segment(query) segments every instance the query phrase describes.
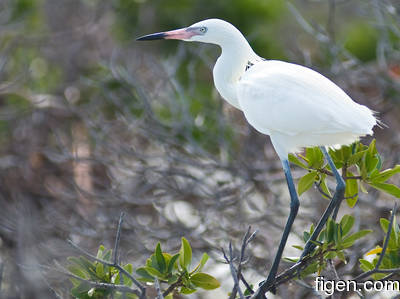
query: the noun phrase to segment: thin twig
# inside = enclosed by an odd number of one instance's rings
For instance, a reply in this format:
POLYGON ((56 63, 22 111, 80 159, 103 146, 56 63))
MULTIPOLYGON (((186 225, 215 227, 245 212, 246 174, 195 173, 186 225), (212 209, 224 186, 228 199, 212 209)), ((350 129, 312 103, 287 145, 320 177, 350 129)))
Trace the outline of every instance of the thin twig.
POLYGON ((250 234, 251 227, 250 225, 243 239, 241 248, 241 252, 240 254, 238 267, 237 274, 238 279, 242 280, 242 281, 245 285, 248 291, 252 294, 255 292, 253 290, 244 278, 241 272, 243 263, 244 263, 245 251, 250 242, 256 237, 257 231, 257 230, 250 234))
POLYGON ((155 298, 160 299, 164 299, 164 297, 161 291, 161 290, 158 278, 156 276, 155 279, 155 283, 154 285, 157 292, 157 297, 155 298))
MULTIPOLYGON (((230 241, 229 246, 229 259, 225 252, 226 251, 222 248, 223 255, 230 267, 231 275, 234 281, 234 290, 236 290, 239 294, 239 298, 241 299, 245 299, 245 298, 239 286, 239 282, 237 273, 235 268, 233 264, 233 262, 235 259, 233 253, 232 243, 230 241)), ((236 297, 236 293, 233 298, 232 296, 233 294, 233 292, 232 292, 229 298, 232 299, 236 297)))
POLYGON ((168 296, 170 293, 174 291, 174 289, 182 285, 182 278, 184 274, 182 274, 175 283, 171 284, 167 289, 167 290, 164 291, 163 294, 164 297, 168 296))
MULTIPOLYGON (((236 272, 237 284, 235 284, 233 288, 231 293, 230 298, 236 298, 236 295, 238 291, 239 285, 239 281, 242 281, 246 287, 246 288, 251 294, 255 293, 251 287, 247 282, 243 276, 241 270, 242 272, 242 266, 245 262, 245 251, 250 242, 255 238, 257 231, 254 231, 254 232, 250 234, 251 228, 251 226, 249 226, 242 240, 241 249, 238 263, 238 267, 236 272)), ((222 253, 223 251, 225 259, 230 265, 231 263, 229 262, 234 260, 233 255, 228 260, 225 253, 223 249, 222 248, 222 253)), ((231 242, 230 244, 230 250, 232 247, 231 242)))
POLYGON ((118 264, 119 263, 119 259, 118 252, 120 240, 121 227, 123 220, 124 214, 125 213, 121 212, 118 224, 117 231, 114 248, 113 258, 114 264, 118 264))
POLYGON ((318 183, 316 182, 314 183, 320 193, 324 196, 331 200, 332 198, 332 196, 323 191, 321 185, 322 181, 318 182, 318 183))
MULTIPOLYGON (((141 292, 137 290, 125 285, 116 284, 92 281, 85 279, 70 272, 59 264, 57 264, 57 268, 45 266, 44 265, 40 265, 38 266, 42 268, 51 271, 55 271, 59 273, 63 274, 80 281, 86 283, 92 287, 102 289, 111 289, 124 293, 130 293, 135 294, 139 296, 141 296, 141 292)), ((143 298, 145 297, 140 297, 143 298)))

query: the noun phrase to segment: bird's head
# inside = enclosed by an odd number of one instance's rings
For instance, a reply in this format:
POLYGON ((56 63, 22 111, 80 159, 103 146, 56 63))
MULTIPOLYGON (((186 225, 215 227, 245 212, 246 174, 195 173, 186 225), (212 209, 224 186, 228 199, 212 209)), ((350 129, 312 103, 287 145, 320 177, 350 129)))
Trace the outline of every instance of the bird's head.
POLYGON ((232 35, 236 35, 239 33, 240 36, 242 36, 240 32, 231 24, 225 21, 218 19, 208 19, 196 23, 188 27, 169 31, 156 33, 147 35, 138 38, 136 39, 141 41, 146 40, 171 39, 189 41, 194 41, 214 44, 221 45, 225 42, 232 38, 232 35))

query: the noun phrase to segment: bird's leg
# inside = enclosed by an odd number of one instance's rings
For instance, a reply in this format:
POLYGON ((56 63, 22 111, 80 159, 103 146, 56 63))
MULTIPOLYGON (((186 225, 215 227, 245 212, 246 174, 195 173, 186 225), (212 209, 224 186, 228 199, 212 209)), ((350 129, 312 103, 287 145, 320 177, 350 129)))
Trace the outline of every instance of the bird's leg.
POLYGON ((323 228, 332 212, 335 210, 334 215, 338 215, 337 214, 340 204, 344 197, 345 187, 345 183, 343 179, 337 170, 332 160, 325 147, 321 147, 322 152, 326 159, 334 175, 337 182, 336 190, 334 195, 325 211, 317 225, 313 233, 310 237, 306 244, 303 252, 301 256, 300 260, 309 253, 315 248, 315 244, 311 242, 317 239, 319 234, 323 228))
POLYGON ((270 290, 275 280, 278 268, 282 255, 284 249, 293 223, 297 214, 299 206, 299 202, 298 197, 292 177, 290 169, 289 161, 286 159, 282 160, 282 164, 286 179, 291 199, 290 204, 290 213, 287 220, 284 230, 277 252, 275 256, 274 261, 268 276, 266 280, 261 283, 259 288, 252 298, 257 299, 261 299, 265 298, 265 293, 270 290))

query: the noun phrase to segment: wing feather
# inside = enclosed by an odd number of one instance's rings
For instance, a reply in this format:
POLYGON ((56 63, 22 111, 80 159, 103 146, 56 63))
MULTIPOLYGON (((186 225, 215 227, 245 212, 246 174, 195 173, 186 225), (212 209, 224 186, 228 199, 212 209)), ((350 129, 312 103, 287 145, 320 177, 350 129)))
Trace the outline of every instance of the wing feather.
POLYGON ((376 120, 371 110, 354 102, 343 90, 327 78, 317 72, 303 66, 274 60, 259 62, 246 71, 237 85, 237 93, 240 106, 250 124, 262 133, 271 135, 272 132, 278 132, 286 135, 311 134, 332 134, 351 133, 357 135, 372 134, 372 127, 376 124, 376 120))

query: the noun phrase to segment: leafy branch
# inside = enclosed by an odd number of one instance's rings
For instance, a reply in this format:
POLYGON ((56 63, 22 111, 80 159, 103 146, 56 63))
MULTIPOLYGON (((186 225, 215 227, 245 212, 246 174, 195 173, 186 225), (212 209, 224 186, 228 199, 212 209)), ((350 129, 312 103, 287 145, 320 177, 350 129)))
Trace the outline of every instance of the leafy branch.
POLYGON ((144 286, 141 282, 154 286, 158 299, 166 298, 171 299, 174 292, 185 294, 189 294, 195 292, 199 288, 210 290, 220 287, 220 283, 211 275, 201 272, 208 259, 208 255, 204 253, 199 263, 194 269, 190 270, 190 266, 192 262, 192 250, 188 241, 183 237, 180 251, 173 255, 162 251, 160 243, 157 244, 154 252, 146 262, 145 266, 137 268, 136 274, 140 277, 136 279, 133 275, 133 268, 131 264, 122 265, 119 261, 119 257, 118 252, 121 233, 121 227, 123 220, 123 214, 121 214, 118 224, 114 247, 114 252, 105 249, 104 246, 100 246, 96 257, 78 246, 71 241, 67 241, 83 256, 68 258, 70 264, 66 270, 62 266, 60 272, 69 276, 74 286, 70 293, 76 298, 107 298, 110 294, 114 298, 147 299, 146 292, 148 287, 144 286), (165 290, 161 289, 163 284, 167 286, 165 290), (132 288, 133 284, 137 288, 132 288))

